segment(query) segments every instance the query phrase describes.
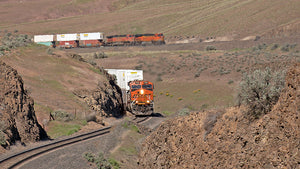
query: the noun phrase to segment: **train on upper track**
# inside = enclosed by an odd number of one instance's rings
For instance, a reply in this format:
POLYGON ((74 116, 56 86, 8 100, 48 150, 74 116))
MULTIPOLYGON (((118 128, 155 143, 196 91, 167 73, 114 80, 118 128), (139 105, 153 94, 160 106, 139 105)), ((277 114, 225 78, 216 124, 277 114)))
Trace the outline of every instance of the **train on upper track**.
POLYGON ((136 34, 116 35, 104 36, 103 32, 95 32, 91 33, 79 33, 67 34, 45 35, 34 35, 34 42, 40 44, 53 47, 66 48, 90 47, 111 46, 125 46, 148 45, 160 45, 165 44, 165 38, 163 33, 148 34, 136 34))

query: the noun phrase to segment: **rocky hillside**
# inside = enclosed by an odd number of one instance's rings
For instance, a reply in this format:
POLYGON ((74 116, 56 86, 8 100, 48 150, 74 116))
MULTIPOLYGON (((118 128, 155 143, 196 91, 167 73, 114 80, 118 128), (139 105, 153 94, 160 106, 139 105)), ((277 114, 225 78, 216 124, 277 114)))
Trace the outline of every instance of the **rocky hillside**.
POLYGON ((115 77, 109 74, 103 68, 97 67, 97 69, 101 71, 104 75, 107 78, 103 81, 99 81, 97 86, 95 90, 89 91, 84 90, 78 91, 77 90, 74 94, 83 99, 87 105, 88 105, 91 110, 97 112, 96 116, 98 116, 98 118, 105 117, 118 117, 124 114, 124 109, 122 97, 122 92, 119 86, 116 84, 115 77))
POLYGON ((300 141, 300 121, 299 117, 300 113, 300 94, 299 90, 300 82, 300 65, 299 63, 287 72, 286 85, 278 102, 271 112, 252 122, 244 115, 245 108, 229 108, 226 112, 216 111, 194 113, 189 116, 179 118, 165 122, 153 133, 146 139, 140 154, 139 164, 141 168, 275 168, 295 168, 299 167, 300 161, 299 149, 300 141))
POLYGON ((39 124, 36 117, 34 107, 34 102, 32 98, 28 94, 26 90, 24 90, 24 86, 22 78, 18 75, 17 71, 4 63, 5 62, 0 61, 0 122, 1 146, 8 146, 17 141, 20 141, 25 144, 25 143, 38 141, 44 138, 47 138, 47 134, 39 124))

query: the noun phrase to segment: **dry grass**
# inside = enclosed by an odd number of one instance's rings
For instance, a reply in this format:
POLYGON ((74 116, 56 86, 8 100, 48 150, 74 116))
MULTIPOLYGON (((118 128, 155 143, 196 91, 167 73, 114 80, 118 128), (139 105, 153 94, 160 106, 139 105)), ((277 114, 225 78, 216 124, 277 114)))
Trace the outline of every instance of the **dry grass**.
POLYGON ((49 4, 53 1, 49 0, 36 3, 29 2, 25 2, 21 5, 16 2, 5 3, 0 10, 7 12, 1 18, 5 18, 0 26, 1 30, 6 29, 11 30, 17 29, 23 32, 29 32, 33 34, 54 33, 102 31, 108 34, 141 33, 150 32, 162 32, 169 36, 182 35, 190 36, 195 35, 200 35, 204 37, 226 36, 242 38, 247 36, 262 34, 280 26, 298 24, 300 13, 299 14, 300 1, 294 0, 287 2, 276 0, 256 1, 250 0, 246 1, 230 0, 221 0, 207 1, 203 0, 175 1, 166 0, 134 1, 126 0, 112 1, 104 0, 99 2, 89 1, 72 1, 70 5, 68 1, 61 1, 54 6, 49 4), (30 6, 32 13, 24 12, 18 17, 14 16, 19 14, 14 11, 26 11, 30 6), (109 12, 109 9, 115 6, 115 10, 109 12))
POLYGON ((266 67, 267 66, 273 69, 286 69, 290 64, 299 60, 300 55, 296 48, 289 49, 289 52, 283 52, 281 48, 288 45, 278 45, 277 49, 272 49, 275 44, 261 44, 247 49, 238 49, 230 51, 218 51, 178 50, 163 50, 159 51, 151 50, 139 50, 137 46, 137 50, 131 49, 127 51, 117 51, 111 48, 105 49, 105 53, 110 57, 96 61, 97 64, 105 68, 124 69, 142 69, 144 72, 144 79, 149 80, 155 83, 155 111, 160 112, 168 111, 175 112, 183 108, 188 108, 193 111, 196 111, 213 108, 220 108, 234 105, 234 98, 237 86, 243 73, 252 70, 266 67))
POLYGON ((36 45, 27 47, 21 48, 12 54, 1 58, 5 62, 9 65, 17 69, 19 74, 22 76, 25 84, 25 89, 29 90, 30 96, 34 98, 36 114, 41 124, 46 125, 49 118, 49 113, 60 110, 73 114, 76 114, 76 118, 83 118, 90 111, 87 105, 81 100, 73 94, 73 90, 88 89, 95 89, 99 80, 103 80, 105 78, 98 73, 93 71, 89 65, 67 57, 64 51, 55 50, 56 55, 47 55, 47 47, 36 45))

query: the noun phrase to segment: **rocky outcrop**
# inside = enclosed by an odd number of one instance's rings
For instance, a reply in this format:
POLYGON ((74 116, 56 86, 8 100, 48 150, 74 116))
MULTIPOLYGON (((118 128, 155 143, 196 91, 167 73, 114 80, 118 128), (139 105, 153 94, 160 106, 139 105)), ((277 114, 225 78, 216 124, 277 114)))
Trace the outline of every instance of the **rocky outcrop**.
POLYGON ((300 64, 298 63, 287 73, 286 84, 278 102, 270 112, 254 122, 245 117, 244 109, 236 107, 228 109, 224 114, 217 111, 194 113, 189 116, 179 118, 165 122, 153 133, 145 140, 140 153, 139 164, 140 168, 295 168, 299 167, 300 161, 299 147, 300 145, 300 90, 300 64))
POLYGON ((89 106, 92 110, 96 111, 98 116, 111 117, 111 116, 116 117, 117 117, 121 116, 124 112, 124 110, 122 98, 122 94, 121 90, 115 81, 115 78, 107 73, 106 71, 98 67, 105 76, 106 76, 106 80, 104 81, 99 82, 97 88, 93 91, 92 91, 90 95, 87 95, 83 97, 85 101, 89 106))
POLYGON ((22 78, 17 74, 17 71, 12 68, 4 63, 0 61, 0 123, 1 121, 0 129, 2 133, 2 139, 5 138, 6 144, 2 143, 3 146, 8 146, 13 143, 19 140, 23 143, 33 142, 38 141, 44 138, 48 138, 46 133, 39 124, 35 115, 34 107, 34 103, 33 99, 29 97, 27 93, 24 89, 23 82, 22 78))

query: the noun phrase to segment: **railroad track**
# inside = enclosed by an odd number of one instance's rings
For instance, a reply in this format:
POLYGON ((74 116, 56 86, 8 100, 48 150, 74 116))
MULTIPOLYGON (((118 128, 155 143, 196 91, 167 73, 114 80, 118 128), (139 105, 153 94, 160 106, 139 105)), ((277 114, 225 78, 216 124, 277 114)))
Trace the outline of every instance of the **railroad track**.
POLYGON ((139 124, 140 124, 150 119, 152 117, 150 116, 135 116, 132 120, 132 122, 139 124))
POLYGON ((7 169, 17 168, 19 166, 29 160, 40 155, 59 148, 69 145, 74 144, 81 141, 89 139, 109 133, 111 131, 111 127, 107 127, 105 128, 86 133, 75 136, 61 140, 52 142, 48 144, 33 148, 11 155, 2 159, 0 159, 0 168, 7 169))

